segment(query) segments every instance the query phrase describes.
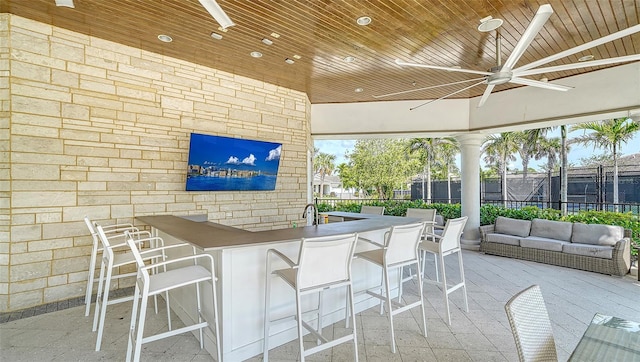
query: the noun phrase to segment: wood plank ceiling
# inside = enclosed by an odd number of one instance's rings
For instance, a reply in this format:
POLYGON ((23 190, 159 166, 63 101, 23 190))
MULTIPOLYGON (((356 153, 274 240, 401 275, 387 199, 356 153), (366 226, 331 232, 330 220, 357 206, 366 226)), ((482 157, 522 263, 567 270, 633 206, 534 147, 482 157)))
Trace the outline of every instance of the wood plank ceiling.
MULTIPOLYGON (((75 9, 56 7, 54 0, 2 0, 0 10, 67 29, 305 92, 312 103, 364 102, 377 100, 372 96, 470 79, 478 76, 459 73, 398 66, 393 61, 398 58, 410 62, 467 68, 484 71, 495 65, 495 32, 483 33, 476 30, 480 19, 489 16, 505 20, 501 29, 503 59, 508 56, 541 4, 550 3, 555 12, 516 65, 523 65, 640 23, 640 2, 636 0, 420 0, 218 0, 219 4, 236 24, 225 32, 218 31, 218 25, 197 0, 75 0, 75 9), (366 26, 356 25, 356 18, 370 16, 373 22, 366 26), (157 39, 158 34, 170 35, 174 42, 164 43, 157 39), (224 36, 216 41, 210 35, 214 31, 224 36), (262 52, 262 58, 251 58, 252 51, 262 52), (262 38, 273 40, 272 46, 261 43, 262 38), (349 56, 356 59, 352 62, 344 61, 349 56), (294 64, 285 63, 286 58, 294 60, 294 64)), ((640 53, 640 32, 566 58, 547 65, 569 64, 586 54, 599 59, 640 53)), ((465 85, 454 85, 437 89, 401 94, 384 100, 401 100, 437 98, 460 89, 465 85)), ((597 69, 592 67, 535 76, 553 80, 597 69)), ((485 87, 479 86, 455 96, 465 98, 481 95, 485 87)), ((508 83, 497 87, 497 91, 517 86, 508 83)))

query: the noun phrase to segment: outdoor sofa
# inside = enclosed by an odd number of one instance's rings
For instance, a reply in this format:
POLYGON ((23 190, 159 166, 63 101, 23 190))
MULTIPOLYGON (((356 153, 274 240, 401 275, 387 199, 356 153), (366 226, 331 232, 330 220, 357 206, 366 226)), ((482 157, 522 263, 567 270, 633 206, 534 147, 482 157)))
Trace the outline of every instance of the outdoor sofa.
POLYGON ((631 265, 630 242, 631 231, 618 226, 595 224, 588 224, 546 220, 542 219, 522 220, 503 217, 498 217, 494 225, 480 226, 481 238, 480 251, 484 253, 539 262, 612 275, 622 276, 628 273, 631 265))

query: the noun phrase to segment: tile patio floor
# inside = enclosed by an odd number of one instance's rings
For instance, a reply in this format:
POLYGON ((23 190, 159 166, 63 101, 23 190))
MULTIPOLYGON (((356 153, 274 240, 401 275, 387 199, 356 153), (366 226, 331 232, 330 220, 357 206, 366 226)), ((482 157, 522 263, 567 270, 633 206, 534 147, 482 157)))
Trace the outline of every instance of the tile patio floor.
MULTIPOLYGON (((428 337, 424 337, 419 333, 420 313, 417 309, 398 315, 395 320, 397 354, 390 353, 387 319, 377 313, 377 308, 371 308, 357 316, 360 361, 517 361, 515 347, 503 306, 512 295, 533 284, 540 284, 549 311, 560 360, 566 361, 595 313, 600 312, 640 322, 640 283, 629 276, 621 278, 548 265, 493 256, 465 250, 463 254, 469 300, 469 313, 463 312, 461 292, 452 293, 452 325, 448 326, 445 321, 442 295, 437 287, 425 284, 428 337)), ((131 303, 124 303, 109 308, 102 351, 94 352, 95 334, 91 332, 91 320, 84 317, 84 306, 78 306, 0 324, 0 361, 70 361, 123 360, 126 352, 126 339, 131 303)), ((196 339, 190 335, 183 335, 147 344, 143 347, 142 360, 165 361, 209 361, 214 360, 204 351, 200 351, 196 339)), ((314 361, 352 361, 352 345, 345 344, 309 358, 314 361)), ((270 351, 270 361, 296 361, 298 351, 297 344, 293 342, 270 351)), ((150 313, 147 328, 157 330, 165 328, 166 322, 162 312, 157 315, 150 313)), ((452 257, 446 271, 453 279, 457 279, 456 266, 452 257)), ((327 327, 328 332, 341 333, 343 322, 327 327)), ((404 288, 408 299, 418 288, 414 285, 404 288)), ((260 355, 250 361, 261 361, 260 355)))

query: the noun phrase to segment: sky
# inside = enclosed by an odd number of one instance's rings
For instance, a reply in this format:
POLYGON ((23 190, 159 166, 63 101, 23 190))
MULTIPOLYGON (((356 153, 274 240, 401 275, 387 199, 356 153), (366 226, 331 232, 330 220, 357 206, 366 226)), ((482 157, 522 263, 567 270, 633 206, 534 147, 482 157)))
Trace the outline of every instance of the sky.
POLYGON ((268 142, 241 139, 207 135, 192 133, 191 135, 188 165, 212 166, 216 166, 220 168, 229 168, 260 171, 275 174, 278 169, 281 151, 281 144, 268 142))
MULTIPOLYGON (((336 155, 335 166, 347 162, 345 154, 353 150, 356 140, 317 140, 313 143, 321 152, 336 155)), ((593 155, 597 155, 604 154, 606 151, 602 149, 595 149, 591 146, 572 145, 568 155, 568 161, 570 165, 580 165, 580 158, 587 158, 593 155)), ((621 146, 620 155, 628 155, 636 153, 640 153, 640 130, 632 140, 621 146)), ((529 167, 539 170, 547 160, 543 159, 539 161, 531 160, 529 167)), ((517 154, 517 160, 511 164, 516 169, 522 170, 521 160, 517 154)), ((582 131, 568 132, 567 138, 570 139, 582 135, 582 131)), ((561 137, 559 128, 549 133, 547 137, 561 137)), ((459 168, 460 166, 460 159, 458 156, 456 161, 459 168)), ((483 167, 485 162, 481 159, 480 163, 483 167)))

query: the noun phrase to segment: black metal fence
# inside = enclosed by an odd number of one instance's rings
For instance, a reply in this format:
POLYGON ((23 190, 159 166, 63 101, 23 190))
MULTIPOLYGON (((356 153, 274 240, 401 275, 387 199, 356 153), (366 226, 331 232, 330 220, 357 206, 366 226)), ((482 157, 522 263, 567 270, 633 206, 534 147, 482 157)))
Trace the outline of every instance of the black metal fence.
MULTIPOLYGON (((640 216, 640 166, 620 167, 618 174, 618 190, 619 198, 618 203, 613 204, 613 167, 600 166, 596 168, 587 168, 569 169, 567 183, 567 213, 590 210, 629 212, 640 216)), ((560 193, 561 177, 560 172, 529 173, 524 178, 522 174, 508 175, 507 184, 507 199, 503 200, 502 183, 500 178, 485 178, 481 180, 480 194, 481 204, 491 204, 504 206, 508 208, 519 209, 525 206, 536 206, 540 208, 546 208, 561 209, 560 193)), ((453 180, 449 182, 442 180, 431 181, 431 203, 461 203, 461 180, 453 180)), ((426 201, 426 186, 421 179, 414 179, 410 191, 410 200, 416 200, 421 199, 426 201)), ((356 199, 344 200, 332 198, 322 198, 316 200, 334 206, 339 202, 348 202, 363 203, 371 200, 356 199)), ((393 200, 399 202, 406 201, 409 197, 409 190, 395 192, 393 200)))

